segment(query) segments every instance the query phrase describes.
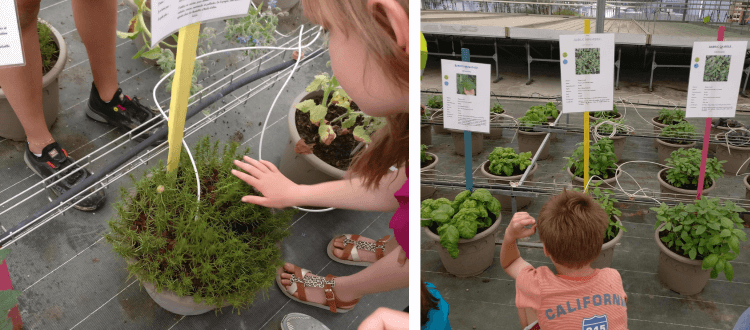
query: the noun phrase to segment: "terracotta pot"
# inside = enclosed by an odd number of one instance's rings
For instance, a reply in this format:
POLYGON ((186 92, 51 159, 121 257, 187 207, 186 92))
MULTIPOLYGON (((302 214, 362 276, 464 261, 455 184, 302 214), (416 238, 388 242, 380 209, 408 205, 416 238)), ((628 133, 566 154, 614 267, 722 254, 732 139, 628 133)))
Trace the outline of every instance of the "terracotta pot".
MULTIPOLYGON (((512 182, 518 182, 523 175, 507 176, 502 176, 493 174, 489 170, 490 161, 488 160, 480 165, 480 171, 481 175, 489 179, 489 183, 501 184, 508 185, 512 182)), ((492 195, 500 201, 502 210, 508 211, 512 210, 512 197, 507 195, 494 194, 492 195)), ((516 201, 517 211, 529 205, 534 199, 530 197, 517 196, 516 201)), ((538 168, 538 164, 536 162, 530 171, 525 181, 528 182, 533 181, 533 177, 538 168)), ((524 184, 528 186, 530 184, 524 184)))
MULTIPOLYGON (((653 117, 651 121, 654 126, 654 134, 658 136, 663 128, 668 126, 657 121, 658 116, 655 117, 653 117)), ((656 142, 656 138, 654 141, 654 147, 657 148, 658 143, 656 142)), ((687 121, 685 120, 683 119, 683 121, 687 121)))
MULTIPOLYGON (((501 139, 503 136, 503 128, 501 127, 493 128, 495 127, 490 127, 490 132, 489 134, 485 134, 485 139, 501 139)), ((501 123, 504 117, 500 116, 499 115, 499 114, 490 113, 490 123, 501 123)))
POLYGON ((296 144, 300 139, 296 126, 295 117, 296 109, 294 105, 305 100, 313 98, 317 96, 322 96, 323 91, 318 91, 311 93, 303 92, 297 96, 290 107, 287 119, 288 127, 290 138, 278 168, 287 178, 296 183, 310 185, 330 181, 343 179, 345 172, 337 168, 326 163, 313 154, 296 154, 294 150, 296 144))
MULTIPOLYGON (((67 53, 67 45, 62 35, 49 23, 40 19, 38 21, 48 26, 53 36, 53 40, 59 49, 59 55, 56 63, 50 71, 42 77, 42 107, 47 128, 51 129, 58 116, 60 106, 59 101, 59 77, 63 70, 68 60, 67 53)), ((26 141, 26 134, 21 124, 6 97, 4 92, 0 87, 0 129, 0 137, 16 141, 26 141)))
POLYGON ((432 131, 431 126, 433 125, 427 124, 423 124, 421 125, 420 136, 421 144, 426 145, 431 145, 432 143, 432 131))
POLYGON ((464 277, 475 276, 481 274, 493 263, 495 252, 495 246, 496 236, 501 220, 501 215, 497 219, 490 227, 476 235, 471 239, 459 239, 458 245, 459 253, 457 258, 453 259, 447 250, 439 243, 440 237, 428 228, 424 228, 426 235, 435 242, 442 262, 448 272, 458 277, 464 277))
POLYGON ((693 260, 670 251, 659 238, 659 230, 666 224, 662 224, 655 232, 654 238, 659 250, 658 277, 669 289, 683 295, 693 295, 701 292, 706 285, 710 277, 710 270, 702 270, 702 260, 693 260))
MULTIPOLYGON (((666 181, 666 168, 658 172, 657 177, 660 184, 660 188, 661 198, 667 198, 679 201, 686 202, 690 202, 695 201, 697 194, 697 190, 690 190, 678 188, 673 186, 666 181)), ((716 188, 717 184, 716 182, 713 182, 710 187, 703 190, 702 196, 708 195, 710 192, 716 188)))
POLYGON ((657 144, 658 154, 658 162, 663 165, 666 165, 666 159, 670 157, 671 153, 679 149, 688 149, 693 148, 697 143, 694 141, 688 144, 675 144, 667 142, 659 138, 655 139, 657 144))
MULTIPOLYGON (((455 151, 455 153, 459 155, 464 156, 465 152, 464 137, 464 132, 455 130, 449 130, 453 139, 455 151)), ((473 132, 471 133, 472 145, 472 156, 480 154, 483 150, 483 141, 484 133, 473 132)))
MULTIPOLYGON (((622 158, 622 153, 624 149, 625 142, 628 135, 616 135, 612 137, 606 136, 605 137, 609 138, 613 141, 614 151, 616 157, 618 161, 619 162, 622 158)), ((590 138, 592 142, 594 141, 593 134, 592 134, 590 138)))
MULTIPOLYGON (((434 154, 429 152, 424 152, 430 155, 434 161, 430 164, 420 169, 421 173, 421 180, 426 181, 431 181, 435 179, 435 175, 430 173, 435 169, 437 164, 438 164, 439 160, 438 156, 434 154)), ((434 186, 428 185, 421 185, 420 197, 422 201, 430 197, 435 193, 436 189, 434 186)))
POLYGON ((440 125, 432 125, 435 127, 433 127, 435 134, 450 134, 449 130, 444 128, 443 119, 443 110, 441 109, 435 109, 427 107, 429 110, 431 114, 430 119, 431 117, 432 123, 436 123, 440 125))
MULTIPOLYGON (((598 257, 589 265, 593 268, 605 268, 610 267, 611 263, 612 263, 614 251, 617 245, 623 237, 623 230, 619 230, 614 238, 608 242, 603 244, 601 251, 598 257)), ((612 216, 616 222, 622 224, 620 218, 614 215, 612 216)))
MULTIPOLYGON (((746 162, 750 156, 750 147, 741 147, 723 144, 715 145, 715 157, 720 161, 724 160, 728 161, 722 165, 726 174, 733 176, 738 175, 738 169, 740 174, 746 172, 750 161, 746 162)), ((718 134, 719 139, 724 139, 724 134, 718 134)))
POLYGON ((206 305, 203 300, 201 303, 195 303, 192 296, 186 296, 180 297, 175 293, 165 288, 161 292, 157 292, 153 283, 141 281, 142 284, 151 298, 161 307, 170 312, 180 315, 198 315, 203 314, 218 308, 229 306, 228 302, 225 301, 222 306, 206 305))
MULTIPOLYGON (((603 181, 601 187, 605 188, 610 186, 615 187, 617 186, 617 180, 622 176, 623 172, 621 170, 618 174, 617 171, 615 176, 607 179, 601 180, 595 178, 590 181, 589 185, 589 189, 597 182, 603 181)), ((572 172, 570 167, 566 168, 569 175, 572 179, 572 183, 573 187, 583 188, 584 184, 583 178, 577 176, 572 172)))
MULTIPOLYGON (((532 158, 534 154, 535 155, 541 144, 545 138, 546 132, 528 132, 518 129, 517 133, 519 152, 532 152, 532 158)), ((549 147, 550 143, 548 142, 540 152, 538 160, 543 160, 549 158, 549 147)))

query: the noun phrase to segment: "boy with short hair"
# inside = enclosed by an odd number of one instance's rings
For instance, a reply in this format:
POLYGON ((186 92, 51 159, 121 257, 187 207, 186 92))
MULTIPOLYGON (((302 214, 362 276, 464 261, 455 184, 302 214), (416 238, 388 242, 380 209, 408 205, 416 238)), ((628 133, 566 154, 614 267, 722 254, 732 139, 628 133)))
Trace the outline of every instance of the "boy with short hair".
POLYGON ((508 275, 516 280, 516 302, 522 326, 532 329, 551 329, 616 330, 627 329, 626 296, 619 273, 612 268, 594 269, 589 265, 599 256, 608 222, 608 215, 590 196, 577 192, 564 190, 561 194, 553 197, 544 205, 540 213, 538 222, 526 212, 517 212, 506 229, 501 251, 501 264, 508 275), (546 266, 535 268, 521 258, 515 240, 533 235, 538 227, 545 255, 551 258, 557 271, 557 276, 546 266), (530 229, 523 227, 534 224, 530 229))

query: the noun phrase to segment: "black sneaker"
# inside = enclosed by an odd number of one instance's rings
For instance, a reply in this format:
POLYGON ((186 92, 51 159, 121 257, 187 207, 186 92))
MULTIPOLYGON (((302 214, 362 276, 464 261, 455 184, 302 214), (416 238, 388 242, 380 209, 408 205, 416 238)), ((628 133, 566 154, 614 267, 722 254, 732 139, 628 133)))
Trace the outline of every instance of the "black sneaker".
MULTIPOLYGON (((163 124, 158 124, 159 119, 154 120, 148 127, 136 129, 141 124, 154 118, 157 115, 147 107, 141 104, 137 98, 131 98, 122 93, 122 88, 118 89, 110 102, 104 102, 100 97, 97 89, 93 83, 86 112, 87 116, 99 122, 106 123, 117 127, 125 132, 133 130, 133 136, 145 130, 147 132, 135 138, 136 142, 141 142, 155 133, 165 125, 163 124)), ((154 142, 158 145, 166 140, 166 136, 154 142)))
MULTIPOLYGON (((36 157, 29 149, 28 144, 24 156, 25 162, 29 168, 43 179, 53 177, 46 182, 51 183, 55 181, 71 172, 75 172, 74 174, 56 184, 49 187, 52 197, 56 198, 87 178, 92 175, 90 172, 75 165, 71 165, 75 160, 67 156, 67 152, 63 149, 56 142, 47 146, 42 150, 41 157, 36 157)), ((85 199, 81 199, 92 192, 94 188, 90 188, 86 194, 82 195, 67 202, 74 203, 73 207, 83 211, 93 211, 104 205, 106 198, 104 191, 102 190, 85 199)))

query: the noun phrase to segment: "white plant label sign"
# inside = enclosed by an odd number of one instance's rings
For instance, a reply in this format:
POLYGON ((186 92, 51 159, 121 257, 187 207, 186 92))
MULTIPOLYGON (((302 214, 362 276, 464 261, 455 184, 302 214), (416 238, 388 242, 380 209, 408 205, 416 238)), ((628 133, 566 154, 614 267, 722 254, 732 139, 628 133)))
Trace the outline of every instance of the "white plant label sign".
POLYGON ((686 117, 735 117, 738 95, 747 45, 747 41, 714 41, 710 42, 694 42, 691 60, 686 117))
POLYGON ((491 66, 486 64, 448 60, 441 60, 442 64, 443 102, 443 114, 444 128, 451 129, 485 133, 489 133, 490 91, 490 82, 491 66))
POLYGON ((614 34, 582 34, 580 35, 560 35, 560 54, 562 101, 562 112, 567 113, 593 112, 600 111, 611 111, 613 107, 613 96, 615 41, 614 34))
POLYGON ((0 0, 0 67, 21 66, 25 65, 25 60, 22 46, 19 23, 15 0, 0 0))
POLYGON ((163 39, 178 31, 182 27, 195 23, 223 19, 246 16, 248 12, 251 0, 152 0, 151 17, 152 48, 163 39))

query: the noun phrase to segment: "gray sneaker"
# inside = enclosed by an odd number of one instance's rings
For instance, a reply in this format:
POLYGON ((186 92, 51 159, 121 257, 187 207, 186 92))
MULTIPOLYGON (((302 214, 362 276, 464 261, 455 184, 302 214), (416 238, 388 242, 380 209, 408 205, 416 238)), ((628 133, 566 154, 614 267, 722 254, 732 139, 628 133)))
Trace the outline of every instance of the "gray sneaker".
POLYGON ((285 316, 282 320, 281 325, 281 330, 331 330, 322 323, 316 319, 308 315, 300 313, 290 313, 285 316))

